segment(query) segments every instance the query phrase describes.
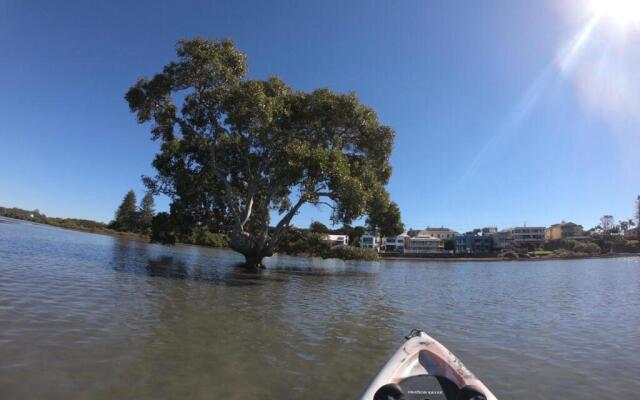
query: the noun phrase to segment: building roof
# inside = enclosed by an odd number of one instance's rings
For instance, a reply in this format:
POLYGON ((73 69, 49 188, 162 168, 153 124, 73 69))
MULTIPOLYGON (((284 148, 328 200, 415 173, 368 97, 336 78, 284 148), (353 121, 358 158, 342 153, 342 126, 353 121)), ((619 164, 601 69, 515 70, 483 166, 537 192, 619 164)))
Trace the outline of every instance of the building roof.
POLYGON ((441 241, 441 239, 435 237, 430 235, 420 235, 419 233, 419 235, 411 239, 414 240, 418 239, 421 240, 428 240, 437 241, 441 241))
POLYGON ((453 229, 442 227, 427 227, 422 231, 435 231, 446 232, 450 232, 454 233, 457 231, 451 230, 453 229))
POLYGON ((562 221, 564 222, 554 224, 549 227, 551 228, 556 227, 571 226, 580 227, 581 225, 571 222, 566 222, 562 221))

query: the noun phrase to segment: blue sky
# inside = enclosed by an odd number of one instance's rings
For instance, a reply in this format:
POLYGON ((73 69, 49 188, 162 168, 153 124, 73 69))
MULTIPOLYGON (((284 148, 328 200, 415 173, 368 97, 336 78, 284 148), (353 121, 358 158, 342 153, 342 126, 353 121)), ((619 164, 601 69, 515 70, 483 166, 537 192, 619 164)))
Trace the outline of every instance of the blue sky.
MULTIPOLYGON (((51 216, 78 217, 108 221, 129 187, 143 195, 140 175, 153 173, 150 163, 157 148, 146 126, 138 126, 123 99, 124 92, 140 77, 151 75, 175 57, 175 44, 181 37, 233 38, 248 58, 251 77, 262 78, 277 74, 297 90, 327 87, 340 92, 353 91, 377 111, 382 122, 395 128, 397 136, 392 162, 394 170, 389 189, 408 227, 447 226, 460 230, 483 226, 546 225, 568 219, 592 227, 605 212, 619 218, 632 217, 635 197, 640 193, 640 160, 637 155, 640 137, 639 100, 640 30, 600 19, 587 31, 593 16, 587 0, 524 1, 502 0, 464 1, 439 0, 207 1, 192 2, 130 1, 63 2, 5 1, 0 5, 0 205, 37 208, 51 216)), ((307 206, 294 222, 304 226, 314 219, 327 220, 328 211, 307 206)), ((166 200, 158 199, 158 209, 166 208, 166 200)))

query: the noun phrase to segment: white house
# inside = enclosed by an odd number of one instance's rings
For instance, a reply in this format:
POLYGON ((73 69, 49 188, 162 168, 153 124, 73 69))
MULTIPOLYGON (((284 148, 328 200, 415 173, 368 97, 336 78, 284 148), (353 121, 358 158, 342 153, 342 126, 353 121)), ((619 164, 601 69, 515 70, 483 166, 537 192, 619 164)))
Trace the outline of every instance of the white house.
POLYGON ((331 235, 326 235, 326 240, 330 242, 331 242, 332 245, 337 246, 347 246, 349 243, 349 236, 347 235, 333 235, 329 234, 331 235))
POLYGON ((391 252, 396 252, 400 253, 404 252, 405 244, 409 237, 406 233, 393 237, 384 237, 382 240, 381 247, 384 251, 391 252))
POLYGON ((365 234, 361 236, 360 241, 360 247, 366 249, 373 249, 377 251, 381 250, 380 249, 380 245, 381 241, 379 236, 374 235, 370 234, 365 234))

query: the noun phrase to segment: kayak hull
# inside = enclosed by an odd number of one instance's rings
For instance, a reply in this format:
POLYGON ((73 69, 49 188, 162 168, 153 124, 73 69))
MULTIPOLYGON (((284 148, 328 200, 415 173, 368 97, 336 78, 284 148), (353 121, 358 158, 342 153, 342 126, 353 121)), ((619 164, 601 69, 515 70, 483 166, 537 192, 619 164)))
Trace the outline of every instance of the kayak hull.
MULTIPOLYGON (((446 393, 432 393, 432 398, 455 399, 464 399, 462 392, 471 390, 475 393, 483 395, 488 400, 498 400, 488 388, 468 370, 456 356, 434 338, 421 331, 414 331, 384 366, 361 397, 360 400, 374 400, 377 391, 385 385, 402 387, 404 385, 406 391, 421 394, 420 389, 415 388, 416 377, 423 377, 426 386, 428 376, 443 382, 452 382, 457 387, 446 393), (411 388, 407 389, 408 383, 411 383, 411 388)), ((435 391, 430 388, 425 388, 424 395, 435 391)), ((404 398, 411 398, 415 397, 408 393, 404 398)), ((482 396, 476 397, 470 396, 466 398, 482 398, 482 396)), ((447 392, 446 388, 442 389, 447 392)))

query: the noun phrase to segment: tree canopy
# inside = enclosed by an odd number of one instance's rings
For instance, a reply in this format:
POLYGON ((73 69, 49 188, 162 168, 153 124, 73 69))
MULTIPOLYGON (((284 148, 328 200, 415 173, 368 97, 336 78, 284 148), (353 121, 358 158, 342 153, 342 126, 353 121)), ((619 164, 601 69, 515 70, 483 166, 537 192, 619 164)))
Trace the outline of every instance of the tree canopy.
POLYGON ((139 219, 140 231, 145 233, 149 233, 151 229, 152 225, 152 221, 154 217, 155 213, 155 206, 154 197, 151 192, 147 192, 140 202, 139 213, 139 219))
POLYGON ((138 212, 136 195, 134 191, 130 189, 126 194, 116 212, 114 221, 109 225, 116 230, 133 232, 137 231, 139 223, 138 218, 138 212))
POLYGON ((396 224, 400 214, 392 206, 385 188, 391 174, 389 160, 394 138, 393 129, 380 123, 375 112, 361 103, 354 93, 340 94, 324 88, 308 92, 294 90, 277 77, 260 80, 247 78, 246 58, 230 40, 210 41, 199 38, 178 42, 177 61, 168 64, 151 79, 140 79, 124 96, 140 123, 152 122, 151 137, 161 142, 161 148, 153 162, 157 175, 143 179, 150 190, 167 195, 171 200, 171 215, 184 224, 204 224, 230 233, 230 247, 246 256, 248 266, 259 267, 263 257, 272 254, 289 228, 293 218, 304 204, 326 205, 332 209, 332 222, 348 223, 366 214, 382 229, 396 224), (271 224, 271 215, 277 216, 278 222, 271 224))

